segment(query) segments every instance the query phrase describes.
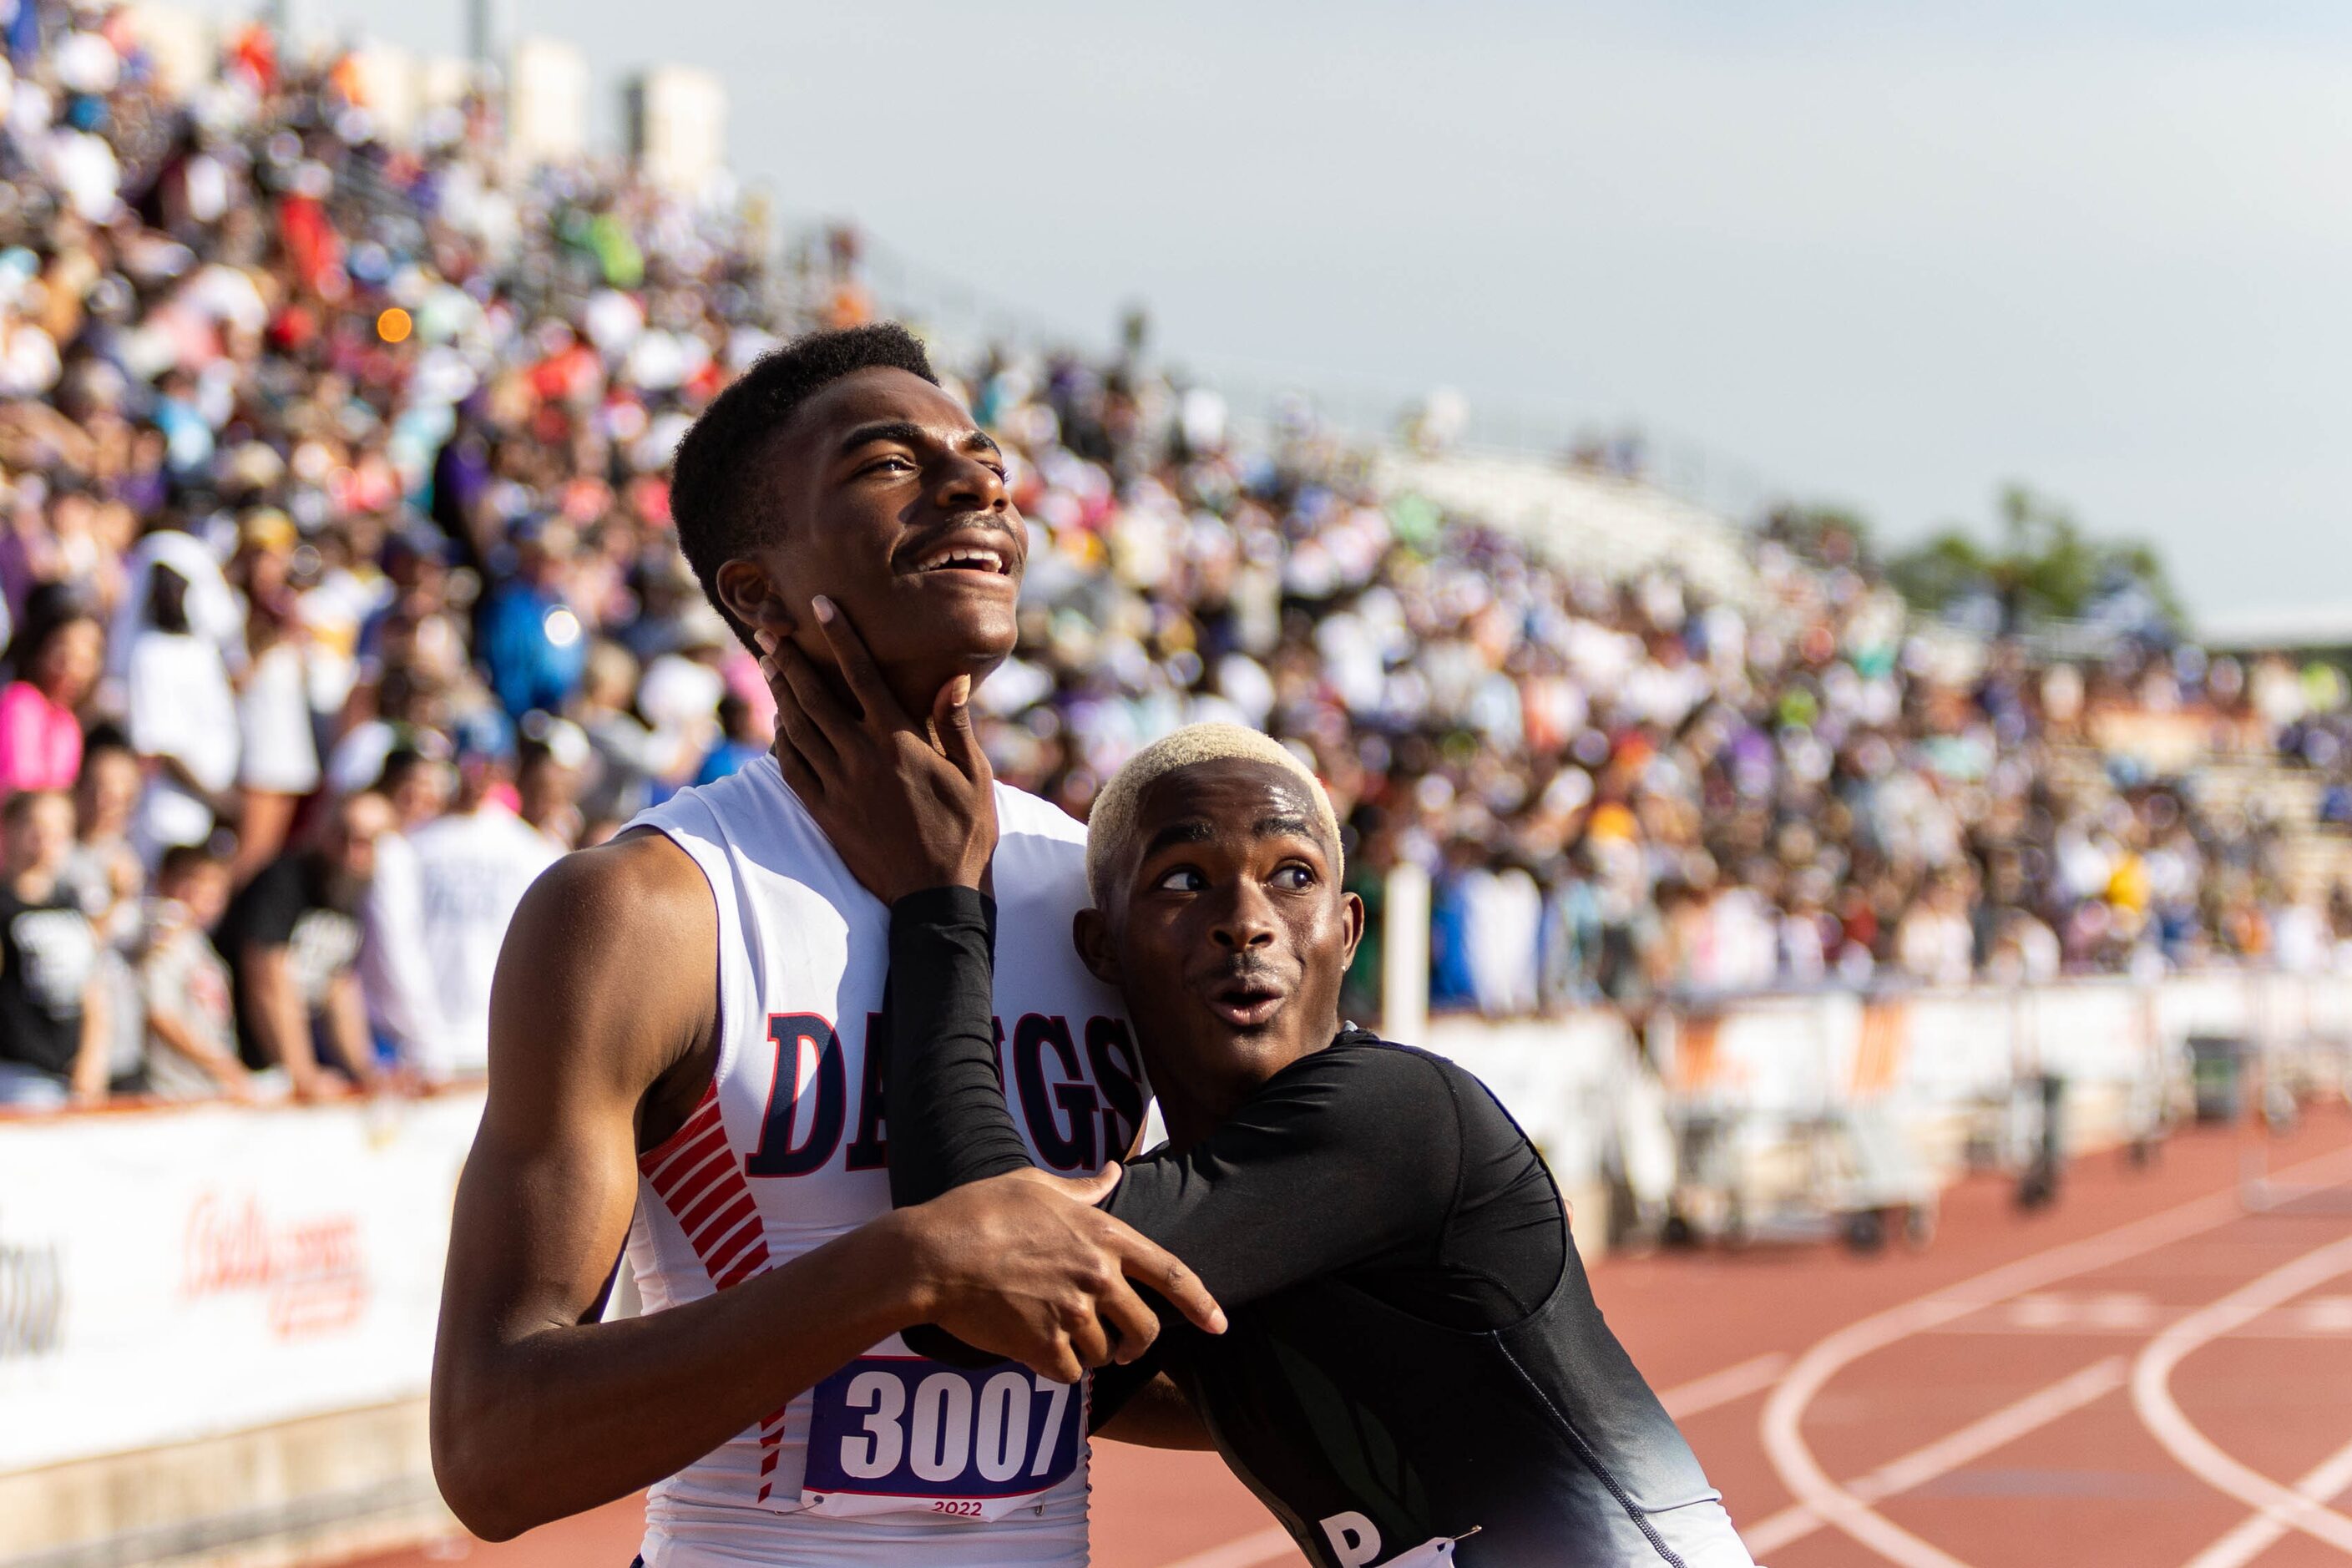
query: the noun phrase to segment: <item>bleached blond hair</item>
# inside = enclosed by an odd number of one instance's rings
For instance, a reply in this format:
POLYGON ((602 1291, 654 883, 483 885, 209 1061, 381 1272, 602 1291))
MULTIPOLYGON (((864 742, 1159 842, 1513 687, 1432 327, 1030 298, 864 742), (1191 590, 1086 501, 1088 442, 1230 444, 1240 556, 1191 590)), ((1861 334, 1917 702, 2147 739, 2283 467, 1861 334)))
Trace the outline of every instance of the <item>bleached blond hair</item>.
POLYGON ((1139 797, 1154 782, 1175 770, 1207 762, 1234 759, 1262 763, 1286 773, 1307 792, 1334 857, 1333 876, 1340 874, 1340 837, 1334 809, 1321 782, 1289 749, 1264 733, 1230 722, 1202 722, 1182 728, 1139 751, 1118 770, 1096 797, 1088 819, 1086 866, 1088 886, 1097 909, 1107 906, 1110 878, 1134 831, 1139 797))

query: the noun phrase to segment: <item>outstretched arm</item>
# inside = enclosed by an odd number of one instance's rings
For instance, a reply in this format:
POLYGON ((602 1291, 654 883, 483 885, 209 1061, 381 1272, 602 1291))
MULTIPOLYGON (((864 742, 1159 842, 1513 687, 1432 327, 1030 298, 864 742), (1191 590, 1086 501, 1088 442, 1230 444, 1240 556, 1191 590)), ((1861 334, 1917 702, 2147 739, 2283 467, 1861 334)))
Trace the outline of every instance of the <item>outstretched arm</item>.
MULTIPOLYGON (((572 856, 533 885, 508 934, 492 994, 489 1101, 458 1192, 436 1358, 432 1415, 436 1474, 451 1506, 476 1532, 497 1539, 629 1493, 688 1465, 892 1331, 928 1321, 1063 1381, 1110 1358, 1101 1313, 1138 1354, 1157 1323, 1118 1275, 1160 1279, 1173 1260, 1107 1216, 1020 1184, 969 1186, 943 1203, 890 1215, 734 1288, 670 1310, 611 1324, 594 1321, 636 1200, 641 1121, 659 1089, 705 1068, 716 1025, 716 916, 702 875, 676 846, 648 836, 572 856)), ((1179 1294, 1206 1321, 1215 1308, 1197 1288, 1179 1294)))

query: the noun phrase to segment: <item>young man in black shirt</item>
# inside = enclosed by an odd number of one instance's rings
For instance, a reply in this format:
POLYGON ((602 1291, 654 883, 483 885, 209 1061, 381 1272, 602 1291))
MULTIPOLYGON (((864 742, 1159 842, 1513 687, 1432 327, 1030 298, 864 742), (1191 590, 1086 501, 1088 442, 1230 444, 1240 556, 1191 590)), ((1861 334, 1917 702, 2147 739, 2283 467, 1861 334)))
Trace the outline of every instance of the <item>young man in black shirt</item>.
POLYGON ((0 1104, 53 1110, 68 1102, 96 1103, 106 1096, 108 1068, 103 991, 99 982, 98 935, 61 877, 75 843, 75 812, 69 797, 59 792, 36 791, 16 794, 0 810, 0 1104))
POLYGON ((309 1100, 375 1085, 377 1079, 356 967, 362 932, 358 913, 373 873, 377 840, 393 827, 393 809, 383 795, 365 791, 336 803, 314 847, 287 852, 263 868, 234 899, 221 922, 215 943, 233 972, 241 1057, 254 1069, 284 1067, 295 1096, 309 1100))
MULTIPOLYGON (((1103 791, 1090 828, 1088 870, 1097 907, 1078 915, 1075 939, 1090 969, 1122 990, 1171 1133, 1167 1146, 1132 1161, 1103 1206, 1189 1263, 1226 1308, 1232 1327, 1214 1340, 1169 1322, 1144 1367, 1165 1370, 1226 1458, 1316 1561, 1331 1568, 1445 1563, 1750 1568, 1750 1561, 1689 1447, 1601 1318, 1570 1238, 1564 1206, 1536 1150, 1483 1085, 1454 1064, 1339 1023, 1338 990, 1362 929, 1361 903, 1342 890, 1339 834, 1319 784, 1267 737, 1230 726, 1195 726, 1140 752, 1103 791)), ((904 717, 835 610, 816 605, 864 714, 853 717, 792 648, 772 649, 783 774, 865 885, 893 906, 888 1095, 893 1195, 901 1204, 1030 1165, 1003 1097, 1000 1073, 1037 1071, 1019 1052, 1001 1069, 989 994, 994 909, 983 892, 995 836, 988 770, 960 693, 949 693, 931 731, 904 717)), ((1097 1377, 1097 1424, 1137 1390, 1138 1378, 1097 1377)))

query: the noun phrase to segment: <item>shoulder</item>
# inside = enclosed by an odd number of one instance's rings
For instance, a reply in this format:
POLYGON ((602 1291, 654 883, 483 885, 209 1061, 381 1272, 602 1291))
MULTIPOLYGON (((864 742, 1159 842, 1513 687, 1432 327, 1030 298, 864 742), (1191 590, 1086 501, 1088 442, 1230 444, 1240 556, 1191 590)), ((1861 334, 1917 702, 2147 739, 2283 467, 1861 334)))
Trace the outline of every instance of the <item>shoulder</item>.
POLYGON ((1452 1075, 1460 1070, 1433 1054, 1381 1039, 1360 1030, 1343 1034, 1326 1047, 1288 1065, 1270 1082, 1297 1081, 1342 1088, 1351 1095, 1377 1096, 1393 1094, 1427 1101, 1454 1092, 1452 1075))
POLYGON ((1039 796, 999 781, 994 787, 1001 837, 1017 836, 1074 849, 1082 860, 1087 832, 1086 826, 1059 807, 1039 796))
POLYGON ((994 864, 1000 905, 1015 900, 1038 899, 1075 910, 1089 902, 1085 882, 1086 827, 1055 805, 1032 794, 998 783, 995 793, 999 822, 998 847, 994 864))
POLYGON ((663 1034, 670 1023, 700 1019, 716 996, 719 926, 713 892, 702 871, 685 851, 657 834, 635 834, 559 858, 530 883, 508 925, 494 990, 509 992, 510 1002, 530 999, 533 1028, 545 1025, 549 1010, 605 1012, 627 997, 626 1011, 663 1034))
POLYGON ((789 815, 799 815, 797 804, 784 787, 772 756, 763 752, 730 773, 709 781, 682 787, 658 805, 646 808, 631 826, 653 826, 665 832, 709 833, 720 820, 734 824, 775 824, 789 815))
POLYGON ((1466 1150, 1498 1152, 1507 1146, 1525 1145, 1532 1151, 1532 1142, 1486 1081, 1459 1063, 1442 1055, 1418 1047, 1381 1040, 1360 1031, 1357 1038, 1393 1058, 1418 1064, 1432 1094, 1444 1094, 1451 1103, 1454 1122, 1466 1150))
POLYGON ((1076 968, 1075 953, 1066 938, 1076 912, 1091 905, 1085 868, 1085 827, 1052 804, 1037 796, 1000 783, 995 786, 1000 835, 992 864, 1001 932, 1053 932, 1047 945, 1056 952, 1067 952, 1076 968))
POLYGON ((1344 1034, 1328 1047, 1286 1067, 1266 1086, 1295 1103, 1306 1102, 1338 1127, 1362 1130, 1350 1135, 1376 1137, 1416 1159, 1443 1163, 1473 1143, 1483 1148, 1498 1136, 1507 1142, 1518 1138, 1517 1130, 1478 1079, 1444 1057, 1356 1030, 1344 1034))
POLYGON ((527 918, 536 924, 605 931, 628 942, 649 938, 668 946, 665 936, 685 917, 715 933, 715 924, 709 917, 712 895, 703 873, 688 854, 658 832, 630 832, 608 843, 558 857, 533 884, 515 919, 519 930, 527 918))
POLYGON ((716 1037, 718 921, 710 887, 685 850, 657 834, 638 833, 562 857, 537 878, 523 895, 507 929, 490 993, 490 1104, 537 1107, 526 1115, 576 1110, 585 1095, 604 1103, 635 1103, 681 1065, 703 1061, 706 1076, 696 1080, 688 1098, 707 1081, 707 1050, 716 1037))

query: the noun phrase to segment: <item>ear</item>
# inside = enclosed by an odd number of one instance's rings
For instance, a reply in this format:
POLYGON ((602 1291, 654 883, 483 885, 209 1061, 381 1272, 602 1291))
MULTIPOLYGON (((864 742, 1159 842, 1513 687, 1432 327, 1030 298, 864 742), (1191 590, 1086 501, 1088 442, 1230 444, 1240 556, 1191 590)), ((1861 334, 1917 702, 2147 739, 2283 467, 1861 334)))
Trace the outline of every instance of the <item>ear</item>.
POLYGON ((786 606, 788 603, 761 566, 750 559, 735 558, 723 563, 718 569, 714 584, 719 603, 729 613, 755 631, 769 631, 780 638, 790 637, 797 624, 786 606))
POLYGON ((1351 891, 1342 893, 1342 917, 1346 929, 1341 965, 1343 974, 1350 968, 1365 931, 1367 917, 1364 904, 1360 896, 1351 891))
POLYGON ((1108 923, 1099 910, 1088 907, 1076 912, 1073 924, 1074 945, 1085 966, 1097 979, 1116 989, 1121 984, 1118 966, 1108 923))

